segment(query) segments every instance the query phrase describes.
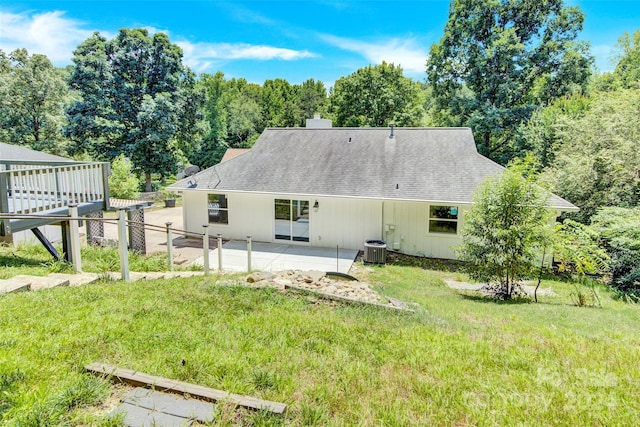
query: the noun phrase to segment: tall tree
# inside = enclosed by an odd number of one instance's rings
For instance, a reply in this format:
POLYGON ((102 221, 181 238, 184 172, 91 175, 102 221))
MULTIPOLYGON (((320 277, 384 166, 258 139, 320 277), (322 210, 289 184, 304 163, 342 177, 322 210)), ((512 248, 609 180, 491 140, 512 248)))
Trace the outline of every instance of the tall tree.
POLYGON ((380 65, 363 67, 350 75, 337 80, 332 94, 330 98, 330 108, 337 126, 370 126, 375 127, 386 126, 393 122, 400 126, 418 126, 422 123, 424 116, 424 99, 420 84, 404 76, 401 67, 384 62, 380 65))
POLYGON ((588 223, 591 216, 600 208, 606 206, 618 206, 630 208, 640 205, 640 133, 640 89, 621 89, 611 92, 598 92, 594 94, 588 108, 579 117, 561 116, 556 119, 557 125, 553 132, 555 139, 553 160, 543 174, 543 179, 548 182, 554 192, 576 204, 582 210, 571 215, 582 222, 588 223))
MULTIPOLYGON (((308 79, 298 86, 298 99, 299 107, 302 112, 304 119, 312 118, 315 113, 325 114, 326 113, 328 101, 327 92, 323 82, 312 79, 308 79)), ((305 123, 300 123, 301 127, 305 123)))
POLYGON ((33 149, 64 155, 64 141, 62 135, 62 127, 64 123, 64 104, 69 94, 65 78, 65 71, 54 68, 46 56, 38 54, 29 55, 26 49, 18 49, 7 55, 0 49, 0 137, 6 142, 19 145, 25 145, 33 149))
POLYGON ((136 170, 143 172, 146 178, 146 190, 151 191, 151 173, 160 173, 163 177, 175 171, 179 160, 184 158, 191 150, 191 145, 200 138, 202 132, 200 107, 204 101, 204 95, 196 91, 194 75, 182 64, 182 50, 170 42, 166 34, 157 33, 152 36, 144 29, 122 29, 113 40, 108 41, 97 33, 82 43, 74 53, 75 68, 71 77, 71 85, 83 98, 68 109, 69 125, 66 130, 68 136, 79 143, 80 148, 88 151, 105 160, 110 160, 123 153, 133 161, 136 170))
POLYGON ((428 79, 437 100, 434 115, 442 121, 441 125, 468 126, 472 127, 482 153, 502 161, 511 157, 506 143, 513 135, 518 126, 529 118, 536 107, 556 98, 583 89, 589 75, 592 62, 587 45, 576 41, 578 33, 582 28, 584 14, 576 7, 565 7, 562 0, 452 0, 450 7, 450 15, 440 42, 431 46, 427 67, 428 79))
POLYGON ((618 61, 614 73, 615 76, 619 78, 624 88, 640 88, 640 28, 631 35, 625 32, 618 40, 617 48, 618 50, 618 61))

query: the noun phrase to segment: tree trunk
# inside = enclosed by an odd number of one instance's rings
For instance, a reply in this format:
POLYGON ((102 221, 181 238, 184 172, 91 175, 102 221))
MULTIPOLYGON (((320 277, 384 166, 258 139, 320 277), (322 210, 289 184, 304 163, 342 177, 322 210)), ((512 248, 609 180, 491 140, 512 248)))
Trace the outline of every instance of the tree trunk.
POLYGON ((491 136, 489 132, 485 132, 483 138, 483 142, 482 149, 483 147, 481 154, 488 156, 490 152, 490 136, 491 136))
POLYGON ((152 191, 151 180, 151 173, 146 173, 145 176, 145 190, 146 192, 150 192, 152 191))

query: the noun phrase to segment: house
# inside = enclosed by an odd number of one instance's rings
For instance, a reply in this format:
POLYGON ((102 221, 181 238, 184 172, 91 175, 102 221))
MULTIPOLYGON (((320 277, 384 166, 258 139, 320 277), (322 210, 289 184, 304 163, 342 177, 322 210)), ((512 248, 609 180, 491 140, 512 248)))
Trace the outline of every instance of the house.
MULTIPOLYGON (((361 250, 366 239, 385 240, 389 248, 407 254, 452 259, 456 257, 452 247, 460 243, 460 232, 477 187, 486 178, 500 172, 503 167, 478 154, 471 130, 466 128, 334 128, 312 120, 310 128, 267 128, 249 151, 176 183, 170 187, 183 193, 184 227, 187 231, 202 232, 202 224, 209 224, 210 234, 221 233, 224 238, 243 239, 250 235, 255 241, 280 242, 318 247, 337 247, 361 250)), ((577 210, 576 206, 552 194, 548 205, 557 212, 577 210)))

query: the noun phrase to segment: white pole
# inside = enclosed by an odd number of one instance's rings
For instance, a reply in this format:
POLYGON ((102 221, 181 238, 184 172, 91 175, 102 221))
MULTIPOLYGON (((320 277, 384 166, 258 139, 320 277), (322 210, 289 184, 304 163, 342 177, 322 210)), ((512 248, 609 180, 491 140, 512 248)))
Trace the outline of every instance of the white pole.
POLYGON ((79 222, 76 218, 78 218, 78 209, 77 205, 69 205, 69 214, 70 218, 73 218, 69 221, 70 233, 70 246, 71 258, 73 266, 76 272, 82 272, 81 253, 80 247, 79 222))
POLYGON ((173 271, 173 254, 172 233, 171 228, 172 222, 167 222, 165 223, 166 227, 167 244, 168 260, 168 265, 169 271, 173 271))
POLYGON ((204 256, 203 260, 204 272, 205 275, 209 275, 210 270, 209 261, 209 236, 208 229, 209 225, 204 223, 203 228, 203 250, 204 256))
POLYGON ((222 273, 222 234, 218 233, 217 236, 217 240, 218 258, 218 271, 222 273))
POLYGON ((250 235, 248 236, 247 237, 247 272, 251 272, 252 268, 251 255, 252 248, 251 237, 250 235))
POLYGON ((122 209, 118 211, 118 244, 120 256, 120 261, 121 279, 126 282, 130 282, 129 271, 129 264, 128 253, 127 236, 125 212, 126 210, 122 209))

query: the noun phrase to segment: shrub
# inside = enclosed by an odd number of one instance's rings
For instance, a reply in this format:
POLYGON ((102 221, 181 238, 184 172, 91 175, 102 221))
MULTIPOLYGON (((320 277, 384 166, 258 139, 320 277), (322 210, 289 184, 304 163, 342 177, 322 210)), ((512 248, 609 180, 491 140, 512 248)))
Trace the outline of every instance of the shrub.
POLYGON ((138 189, 140 185, 140 181, 136 175, 132 173, 132 166, 131 161, 122 154, 113 160, 111 167, 111 174, 109 178, 109 185, 111 197, 126 199, 136 199, 139 197, 139 193, 138 189))
POLYGON ((592 227, 598 232, 600 240, 611 258, 611 286, 622 294, 640 297, 640 208, 633 209, 616 207, 609 207, 599 210, 592 220, 592 227))

